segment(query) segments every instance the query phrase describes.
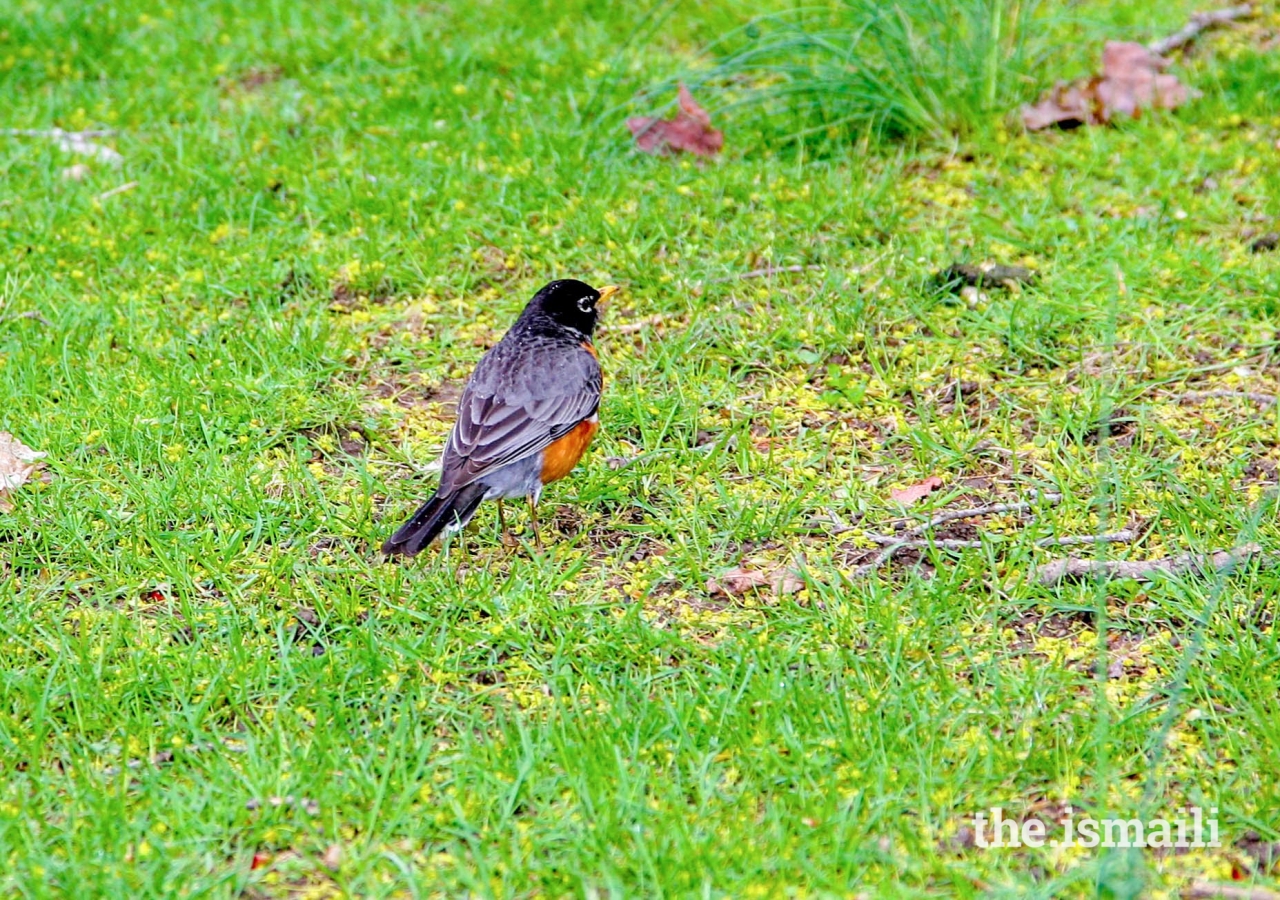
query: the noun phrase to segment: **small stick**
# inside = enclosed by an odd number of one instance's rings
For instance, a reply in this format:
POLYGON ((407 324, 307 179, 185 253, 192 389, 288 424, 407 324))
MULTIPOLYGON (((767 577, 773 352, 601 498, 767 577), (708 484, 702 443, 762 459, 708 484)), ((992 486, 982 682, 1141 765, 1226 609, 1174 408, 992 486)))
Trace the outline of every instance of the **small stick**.
POLYGON ((979 548, 983 546, 983 542, 979 540, 955 539, 940 538, 929 540, 905 539, 901 537, 868 533, 863 536, 869 540, 882 546, 889 546, 896 550, 907 549, 926 549, 930 547, 936 547, 946 549, 958 549, 979 548))
MULTIPOLYGON (((1037 504, 1056 505, 1062 501, 1062 494, 1047 493, 1038 496, 1036 501, 1027 501, 1012 503, 1002 503, 944 512, 907 530, 900 535, 889 536, 872 534, 866 536, 873 541, 886 543, 885 548, 871 561, 856 568, 850 574, 851 579, 861 578, 871 574, 891 560, 900 550, 933 546, 948 549, 965 549, 982 547, 982 542, 948 539, 939 539, 932 541, 921 541, 917 539, 920 534, 941 524, 959 519, 1032 510, 1037 504)), ((854 527, 841 525, 831 533, 839 534, 854 530, 854 527)))
POLYGON ((817 265, 789 265, 780 267, 768 266, 752 270, 735 275, 709 279, 705 279, 703 283, 716 283, 765 277, 770 277, 777 274, 797 273, 820 270, 824 267, 817 265))
POLYGON ((25 319, 32 319, 47 327, 51 327, 51 322, 39 313, 35 311, 25 311, 23 312, 0 316, 0 323, 25 319))
POLYGON ((104 192, 98 195, 97 200, 102 201, 111 197, 131 190, 137 187, 139 182, 135 181, 131 181, 104 192))
POLYGON ((1190 553, 1144 561, 1104 561, 1069 557, 1055 560, 1040 568, 1038 578, 1041 584, 1051 586, 1067 581, 1081 580, 1091 576, 1097 576, 1107 580, 1133 579, 1142 582, 1154 581, 1158 575, 1197 574, 1204 575, 1229 574, 1256 557, 1261 557, 1264 565, 1271 565, 1280 560, 1276 554, 1264 554, 1258 543, 1248 543, 1237 548, 1206 553, 1190 553))
POLYGON ((667 316, 662 314, 656 314, 627 324, 601 326, 599 331, 611 335, 623 335, 637 333, 649 327, 661 324, 666 320, 667 316))
POLYGON ((1257 900, 1280 900, 1280 893, 1266 888, 1198 881, 1183 890, 1182 896, 1188 900, 1257 900))
POLYGON ((114 132, 97 130, 85 131, 68 131, 58 128, 44 130, 22 129, 4 129, 0 135, 43 138, 55 141, 65 152, 76 153, 95 157, 118 167, 123 161, 123 156, 112 148, 95 143, 89 139, 110 135, 114 132))
MULTIPOLYGON (((894 536, 867 533, 864 537, 881 546, 896 546, 900 548, 923 549, 933 547, 952 549, 981 548, 984 543, 980 540, 952 539, 905 539, 894 536)), ((1118 532, 1093 535, 1050 537, 1037 540, 1036 547, 1070 546, 1086 544, 1109 543, 1128 543, 1137 540, 1140 534, 1137 530, 1128 529, 1118 532)))
POLYGON ((1003 503, 965 509, 943 512, 926 522, 905 531, 902 537, 913 537, 942 524, 959 519, 1029 511, 1041 503, 1050 506, 1056 506, 1062 501, 1062 495, 1055 492, 1037 496, 1037 500, 1012 503, 1003 503))
POLYGON ((111 136, 116 132, 109 130, 90 130, 71 132, 56 128, 52 129, 10 129, 0 130, 0 134, 7 136, 31 137, 55 139, 72 138, 85 138, 111 136))
MULTIPOLYGON (((677 452, 673 447, 645 452, 628 457, 617 456, 607 457, 604 462, 612 470, 617 471, 639 462, 662 455, 677 452)), ((702 453, 710 452, 720 447, 719 442, 712 442, 694 448, 689 452, 702 453)), ((732 436, 726 444, 727 449, 733 449, 736 445, 736 436, 732 436)))
POLYGON ((896 545, 885 548, 874 559, 867 563, 859 566, 850 572, 850 579, 856 579, 866 577, 872 574, 888 562, 899 549, 903 549, 901 545, 896 545))
POLYGON ((1041 539, 1036 542, 1036 546, 1041 547, 1066 546, 1103 543, 1129 543, 1139 539, 1141 532, 1134 529, 1127 529, 1118 532, 1092 535, 1068 536, 1041 539))
MULTIPOLYGON (((891 560, 900 550, 937 548, 944 549, 977 549, 985 546, 982 540, 937 538, 920 539, 922 533, 944 523, 960 519, 1027 511, 1035 508, 1037 504, 1056 505, 1062 501, 1062 494, 1047 493, 1037 497, 1036 501, 1005 503, 943 512, 926 522, 917 525, 898 535, 866 533, 862 536, 885 548, 872 560, 852 571, 850 578, 859 578, 870 574, 891 560)), ((1130 543, 1142 537, 1139 529, 1126 529, 1116 532, 1091 535, 1073 535, 1041 538, 1034 544, 1040 548, 1107 543, 1130 543)), ((855 530, 853 526, 840 525, 833 533, 837 534, 855 530)))
POLYGON ((1177 32, 1163 39, 1149 44, 1148 48, 1154 55, 1165 56, 1174 51, 1183 49, 1193 41, 1205 30, 1229 23, 1235 20, 1252 16, 1255 10, 1250 2, 1233 7, 1193 14, 1187 24, 1177 32))
POLYGON ((1256 392, 1225 390, 1215 390, 1211 391, 1193 391, 1179 395, 1176 399, 1180 402, 1187 403, 1215 399, 1243 399, 1266 406, 1275 405, 1277 401, 1277 395, 1256 392))
MULTIPOLYGON (((874 540, 878 537, 884 537, 886 542, 895 542, 911 539, 930 529, 942 524, 959 519, 996 515, 1015 512, 1024 512, 1033 509, 1041 502, 1049 506, 1055 506, 1063 500, 1060 494, 1046 493, 1033 502, 1002 503, 943 512, 928 521, 918 524, 895 536, 866 535, 874 540)), ((831 536, 836 536, 852 531, 858 530, 858 526, 847 525, 829 517, 813 520, 814 524, 819 524, 824 521, 831 521, 837 526, 825 532, 831 536)))

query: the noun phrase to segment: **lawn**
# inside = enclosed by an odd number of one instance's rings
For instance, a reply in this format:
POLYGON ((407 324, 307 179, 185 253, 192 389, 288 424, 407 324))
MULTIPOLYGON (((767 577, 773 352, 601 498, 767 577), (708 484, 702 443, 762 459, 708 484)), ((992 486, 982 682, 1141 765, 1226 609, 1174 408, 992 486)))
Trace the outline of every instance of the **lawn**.
MULTIPOLYGON (((546 2, 0 2, 2 128, 106 129, 120 165, 34 137, 0 136, 0 428, 47 455, 40 476, 12 492, 0 529, 0 895, 20 897, 531 897, 1170 896, 1208 882, 1280 891, 1280 729, 1280 681, 1276 497, 1280 451, 1280 253, 1250 253, 1253 236, 1280 229, 1280 16, 1269 3, 1245 26, 1204 35, 1175 70, 1203 94, 1182 109, 1108 127, 1029 134, 1001 115, 973 121, 963 139, 865 140, 834 128, 800 144, 707 85, 698 92, 727 136, 724 154, 709 162, 637 154, 622 121, 671 99, 636 92, 701 72, 700 49, 781 4, 546 2), (543 494, 543 552, 517 509, 521 547, 503 547, 492 504, 447 552, 384 562, 378 545, 428 494, 460 384, 537 288, 556 276, 623 285, 596 343, 607 378, 600 436, 578 470, 543 494), (1050 820, 1067 804, 1092 816, 1176 817, 1183 807, 1217 808, 1223 847, 1183 851, 976 847, 971 827, 982 810, 1050 820), (1043 567, 1057 557, 1139 561, 1259 544, 1265 553, 1234 571, 1042 584, 1043 567), (1026 265, 1037 280, 958 296, 935 289, 933 273, 955 262, 1026 265), (876 538, 964 507, 1023 505, 937 525, 875 568, 876 538), (893 493, 933 478, 939 487, 908 506, 893 493), (1052 545, 1130 528, 1127 542, 1052 545), (767 583, 740 592, 743 568, 767 583)), ((1195 5, 1089 2, 1041 10, 1055 35, 1044 67, 1021 95, 1094 68, 1104 38, 1148 40, 1177 30, 1195 5)))

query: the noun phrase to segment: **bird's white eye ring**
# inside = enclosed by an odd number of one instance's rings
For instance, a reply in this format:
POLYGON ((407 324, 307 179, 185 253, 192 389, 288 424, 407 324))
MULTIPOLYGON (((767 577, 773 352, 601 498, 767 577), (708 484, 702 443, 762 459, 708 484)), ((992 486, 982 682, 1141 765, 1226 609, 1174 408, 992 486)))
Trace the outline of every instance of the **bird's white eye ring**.
POLYGON ((594 305, 595 301, 593 297, 589 296, 584 296, 578 301, 577 306, 581 312, 586 313, 590 311, 594 305))

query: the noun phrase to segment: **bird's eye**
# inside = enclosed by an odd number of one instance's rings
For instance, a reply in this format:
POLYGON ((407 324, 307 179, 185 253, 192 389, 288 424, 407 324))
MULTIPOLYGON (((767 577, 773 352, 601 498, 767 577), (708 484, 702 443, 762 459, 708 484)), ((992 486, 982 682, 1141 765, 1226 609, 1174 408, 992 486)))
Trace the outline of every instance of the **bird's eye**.
POLYGON ((589 295, 583 297, 578 301, 577 305, 580 311, 584 313, 590 312, 595 303, 595 299, 589 295))

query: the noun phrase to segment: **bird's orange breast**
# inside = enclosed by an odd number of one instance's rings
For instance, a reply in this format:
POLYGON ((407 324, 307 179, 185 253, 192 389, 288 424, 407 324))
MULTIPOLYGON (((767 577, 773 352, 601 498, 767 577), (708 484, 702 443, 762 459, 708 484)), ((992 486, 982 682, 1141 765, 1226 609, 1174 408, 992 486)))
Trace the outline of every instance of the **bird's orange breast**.
POLYGON ((566 434, 552 443, 544 449, 540 480, 544 484, 563 478, 574 468, 589 446, 598 428, 598 421, 593 418, 581 422, 566 434))

